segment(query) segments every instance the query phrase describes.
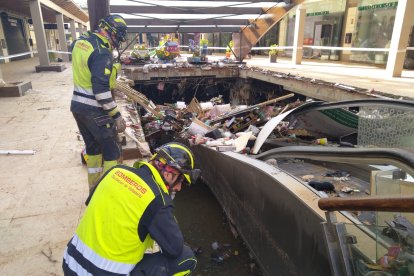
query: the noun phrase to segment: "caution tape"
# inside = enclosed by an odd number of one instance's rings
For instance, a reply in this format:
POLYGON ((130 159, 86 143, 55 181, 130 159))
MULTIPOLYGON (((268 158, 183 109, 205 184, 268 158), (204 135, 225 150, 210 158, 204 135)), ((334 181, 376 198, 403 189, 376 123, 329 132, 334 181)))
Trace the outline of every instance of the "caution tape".
MULTIPOLYGON (((10 59, 13 58, 17 57, 30 55, 32 54, 36 54, 39 52, 37 51, 29 51, 31 52, 26 52, 15 54, 4 56, 0 56, 0 60, 10 59)), ((68 54, 72 54, 71 52, 59 51, 52 50, 48 50, 47 52, 56 53, 68 54)))
POLYGON ((49 52, 54 53, 69 54, 73 54, 70 52, 60 51, 50 50, 46 51, 49 52))
MULTIPOLYGON (((342 47, 318 46, 303 45, 303 48, 326 50, 360 51, 371 52, 388 52, 391 50, 388 48, 364 48, 342 47)), ((273 49, 284 50, 291 50, 295 48, 292 46, 278 46, 276 47, 252 47, 251 50, 269 50, 273 49)), ((0 56, 0 60, 10 59, 12 58, 29 55, 39 53, 36 51, 26 52, 5 56, 0 56)), ((51 53, 67 54, 71 55, 73 53, 64 51, 49 50, 46 52, 51 53)), ((226 50, 228 47, 209 47, 206 49, 215 50, 226 50)), ((414 50, 414 47, 406 47, 408 48, 399 51, 414 50)), ((189 48, 189 46, 180 46, 180 48, 189 48)), ((158 49, 156 48, 147 48, 150 49, 158 49)))
POLYGON ((16 54, 5 56, 0 56, 0 60, 8 59, 16 57, 24 56, 29 55, 36 53, 37 53, 36 51, 32 52, 34 51, 29 51, 31 52, 27 52, 16 54))

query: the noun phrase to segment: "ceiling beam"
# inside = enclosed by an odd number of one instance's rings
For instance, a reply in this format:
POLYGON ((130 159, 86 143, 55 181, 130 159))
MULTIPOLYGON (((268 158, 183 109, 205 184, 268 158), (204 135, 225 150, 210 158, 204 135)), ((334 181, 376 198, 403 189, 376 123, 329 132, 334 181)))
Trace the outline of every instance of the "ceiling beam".
POLYGON ((235 15, 252 14, 261 14, 263 8, 253 7, 234 7, 236 6, 228 7, 227 6, 221 7, 183 7, 178 7, 180 8, 169 6, 143 6, 135 5, 131 6, 119 5, 110 5, 110 12, 113 13, 140 14, 152 13, 153 14, 231 14, 235 15))
POLYGON ((244 26, 249 24, 249 21, 246 19, 163 19, 153 18, 155 19, 147 18, 140 19, 125 19, 127 25, 142 25, 146 26, 157 25, 182 25, 180 26, 187 25, 237 25, 244 26))
MULTIPOLYGON (((59 6, 53 2, 49 0, 40 0, 40 4, 46 7, 47 8, 52 9, 57 12, 63 14, 65 17, 73 19, 77 22, 81 23, 86 26, 86 22, 85 21, 80 19, 64 9, 59 6)), ((87 17, 86 13, 85 16, 87 17)))
POLYGON ((179 27, 128 27, 128 33, 176 33, 174 32, 183 33, 204 33, 227 32, 240 32, 240 27, 183 27, 177 26, 179 27))

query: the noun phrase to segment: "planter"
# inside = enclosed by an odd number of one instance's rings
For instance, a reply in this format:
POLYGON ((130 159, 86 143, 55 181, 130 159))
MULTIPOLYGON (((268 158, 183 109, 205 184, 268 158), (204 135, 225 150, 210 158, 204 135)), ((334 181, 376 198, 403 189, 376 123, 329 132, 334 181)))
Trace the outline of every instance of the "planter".
POLYGON ((384 54, 375 54, 375 59, 374 63, 377 64, 384 64, 386 63, 386 59, 384 54))
POLYGON ((270 63, 276 63, 277 59, 277 55, 269 55, 269 59, 270 63))

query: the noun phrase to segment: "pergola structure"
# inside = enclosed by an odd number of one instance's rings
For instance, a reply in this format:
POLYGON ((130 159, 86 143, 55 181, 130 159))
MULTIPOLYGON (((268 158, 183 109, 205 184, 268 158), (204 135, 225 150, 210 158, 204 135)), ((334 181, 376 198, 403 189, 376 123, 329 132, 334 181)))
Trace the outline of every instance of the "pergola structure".
MULTIPOLYGON (((304 1, 302 0, 255 0, 239 1, 233 0, 227 1, 195 0, 189 1, 157 0, 111 0, 109 8, 110 13, 116 13, 121 15, 126 19, 128 26, 128 32, 133 33, 233 33, 234 51, 235 55, 242 59, 266 32, 272 28, 277 22, 285 16, 290 9, 304 1)), ((88 5, 92 4, 95 0, 89 0, 88 5)), ((92 18, 91 9, 90 14, 92 18)))
MULTIPOLYGON (((178 33, 191 32, 207 33, 212 32, 232 32, 235 54, 241 61, 262 36, 280 20, 293 8, 297 8, 293 47, 292 62, 296 64, 301 64, 303 49, 303 40, 306 11, 302 5, 305 0, 249 0, 245 1, 231 0, 216 1, 206 0, 189 0, 185 1, 177 0, 111 0, 111 6, 108 0, 88 0, 89 12, 91 19, 91 26, 97 23, 93 16, 104 7, 109 7, 108 13, 119 13, 126 18, 129 32, 160 32, 167 33, 174 32, 178 33)), ((399 0, 386 70, 391 77, 401 76, 409 34, 409 29, 412 22, 412 11, 414 7, 414 0, 399 0)))
POLYGON ((111 1, 110 12, 121 14, 126 18, 130 32, 145 32, 149 33, 170 32, 186 33, 191 32, 211 33, 216 32, 240 32, 240 30, 250 25, 250 23, 264 15, 268 9, 277 6, 286 6, 286 1, 259 1, 261 0, 239 1, 173 1, 135 0, 127 1, 111 1))

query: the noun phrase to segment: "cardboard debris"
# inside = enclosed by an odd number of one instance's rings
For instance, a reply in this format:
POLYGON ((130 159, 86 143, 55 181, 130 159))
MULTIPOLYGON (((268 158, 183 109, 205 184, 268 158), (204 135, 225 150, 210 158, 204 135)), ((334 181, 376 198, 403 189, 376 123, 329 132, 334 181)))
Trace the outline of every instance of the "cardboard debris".
MULTIPOLYGON (((164 138, 168 140, 175 139, 186 139, 195 144, 204 144, 217 150, 241 152, 248 147, 249 141, 255 141, 261 132, 261 128, 270 118, 297 106, 297 104, 283 104, 277 103, 295 96, 293 93, 279 97, 251 106, 241 105, 233 107, 229 104, 222 104, 223 97, 221 95, 201 103, 194 97, 188 105, 179 101, 175 104, 154 105, 151 100, 141 93, 130 87, 132 83, 125 79, 118 79, 117 88, 128 97, 146 110, 149 114, 143 116, 141 121, 134 122, 131 126, 135 130, 127 132, 128 137, 136 142, 141 151, 146 155, 150 150, 150 145, 154 145, 164 138)), ((280 136, 288 135, 288 123, 282 122, 283 129, 276 129, 275 133, 280 136)), ((132 107, 130 112, 136 111, 132 107)), ((136 112, 134 116, 140 117, 136 112)))
POLYGON ((211 131, 211 129, 201 121, 196 118, 194 118, 188 130, 188 133, 192 134, 190 135, 195 135, 199 134, 203 136, 207 133, 211 131))

